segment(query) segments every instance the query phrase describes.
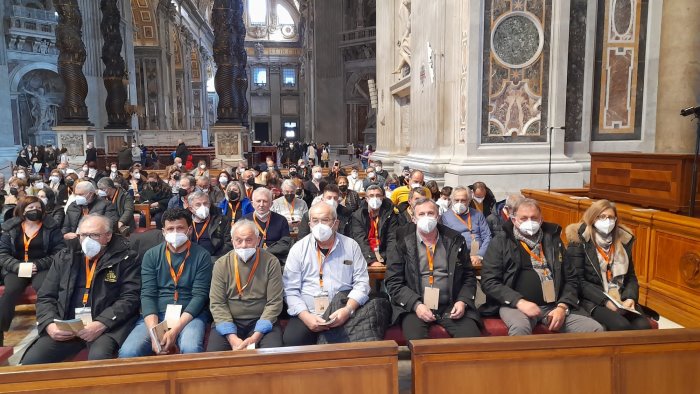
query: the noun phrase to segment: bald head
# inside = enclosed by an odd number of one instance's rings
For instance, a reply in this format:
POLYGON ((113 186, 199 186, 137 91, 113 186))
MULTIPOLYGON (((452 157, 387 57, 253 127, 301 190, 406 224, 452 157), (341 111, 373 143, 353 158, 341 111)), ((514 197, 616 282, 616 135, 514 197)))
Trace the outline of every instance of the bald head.
POLYGON ((335 209, 328 204, 320 203, 312 206, 309 210, 309 221, 311 224, 320 223, 325 223, 331 225, 331 223, 337 219, 337 214, 335 209))

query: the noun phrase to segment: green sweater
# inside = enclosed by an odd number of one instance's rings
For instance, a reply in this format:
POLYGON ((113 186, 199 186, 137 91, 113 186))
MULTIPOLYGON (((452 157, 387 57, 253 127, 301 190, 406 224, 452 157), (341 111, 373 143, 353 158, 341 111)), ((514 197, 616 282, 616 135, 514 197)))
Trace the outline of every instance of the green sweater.
MULTIPOLYGON (((146 316, 154 314, 165 313, 168 304, 174 304, 175 284, 170 273, 169 266, 165 256, 166 243, 163 243, 148 250, 143 256, 141 272, 142 277, 141 298, 142 316, 146 316)), ((212 275, 212 267, 210 254, 207 250, 194 243, 192 243, 185 267, 177 286, 178 294, 178 304, 183 306, 183 311, 197 317, 207 305, 212 275)), ((186 251, 179 254, 171 253, 171 260, 174 272, 177 273, 187 253, 186 251)))

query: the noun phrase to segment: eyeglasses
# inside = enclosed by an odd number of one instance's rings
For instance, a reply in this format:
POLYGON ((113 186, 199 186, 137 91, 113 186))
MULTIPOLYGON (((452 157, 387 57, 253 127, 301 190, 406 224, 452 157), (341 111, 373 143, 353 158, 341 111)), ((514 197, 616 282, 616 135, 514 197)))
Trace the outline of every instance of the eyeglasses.
POLYGON ((101 236, 105 234, 106 233, 87 233, 83 234, 79 234, 80 239, 84 239, 88 237, 94 240, 99 240, 101 236))
POLYGON ((315 225, 320 223, 326 225, 330 226, 334 223, 334 219, 327 218, 321 219, 314 218, 309 221, 311 225, 315 225))
POLYGON ((609 219, 613 221, 616 221, 617 217, 613 215, 609 215, 601 214, 595 219, 600 220, 604 220, 609 219))

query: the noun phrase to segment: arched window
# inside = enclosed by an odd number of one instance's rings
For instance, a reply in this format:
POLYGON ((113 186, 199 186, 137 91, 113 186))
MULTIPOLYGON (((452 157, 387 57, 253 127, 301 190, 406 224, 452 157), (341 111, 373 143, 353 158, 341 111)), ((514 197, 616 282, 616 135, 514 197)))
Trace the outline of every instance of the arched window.
POLYGON ((248 10, 250 23, 255 24, 267 24, 267 1, 255 0, 248 0, 248 10))
POLYGON ((296 4, 288 0, 247 0, 246 5, 246 12, 247 36, 249 41, 265 41, 292 42, 299 39, 297 22, 300 16, 296 4))
POLYGON ((282 5, 281 4, 277 4, 276 10, 278 18, 279 24, 284 25, 293 25, 294 21, 291 15, 287 9, 282 5))

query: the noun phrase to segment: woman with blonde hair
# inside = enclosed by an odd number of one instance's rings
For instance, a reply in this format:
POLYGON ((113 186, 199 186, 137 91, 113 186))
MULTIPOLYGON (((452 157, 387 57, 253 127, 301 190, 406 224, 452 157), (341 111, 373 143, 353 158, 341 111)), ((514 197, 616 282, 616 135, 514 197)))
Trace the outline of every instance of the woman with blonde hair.
POLYGON ((632 231, 619 223, 616 206, 608 200, 599 200, 591 205, 583 215, 581 222, 569 225, 566 230, 566 235, 569 242, 566 262, 575 265, 579 276, 581 305, 592 317, 610 331, 648 329, 650 325, 646 317, 628 310, 640 310, 637 306, 639 288, 632 257, 634 238, 632 231), (623 305, 625 309, 616 307, 616 302, 623 305))

